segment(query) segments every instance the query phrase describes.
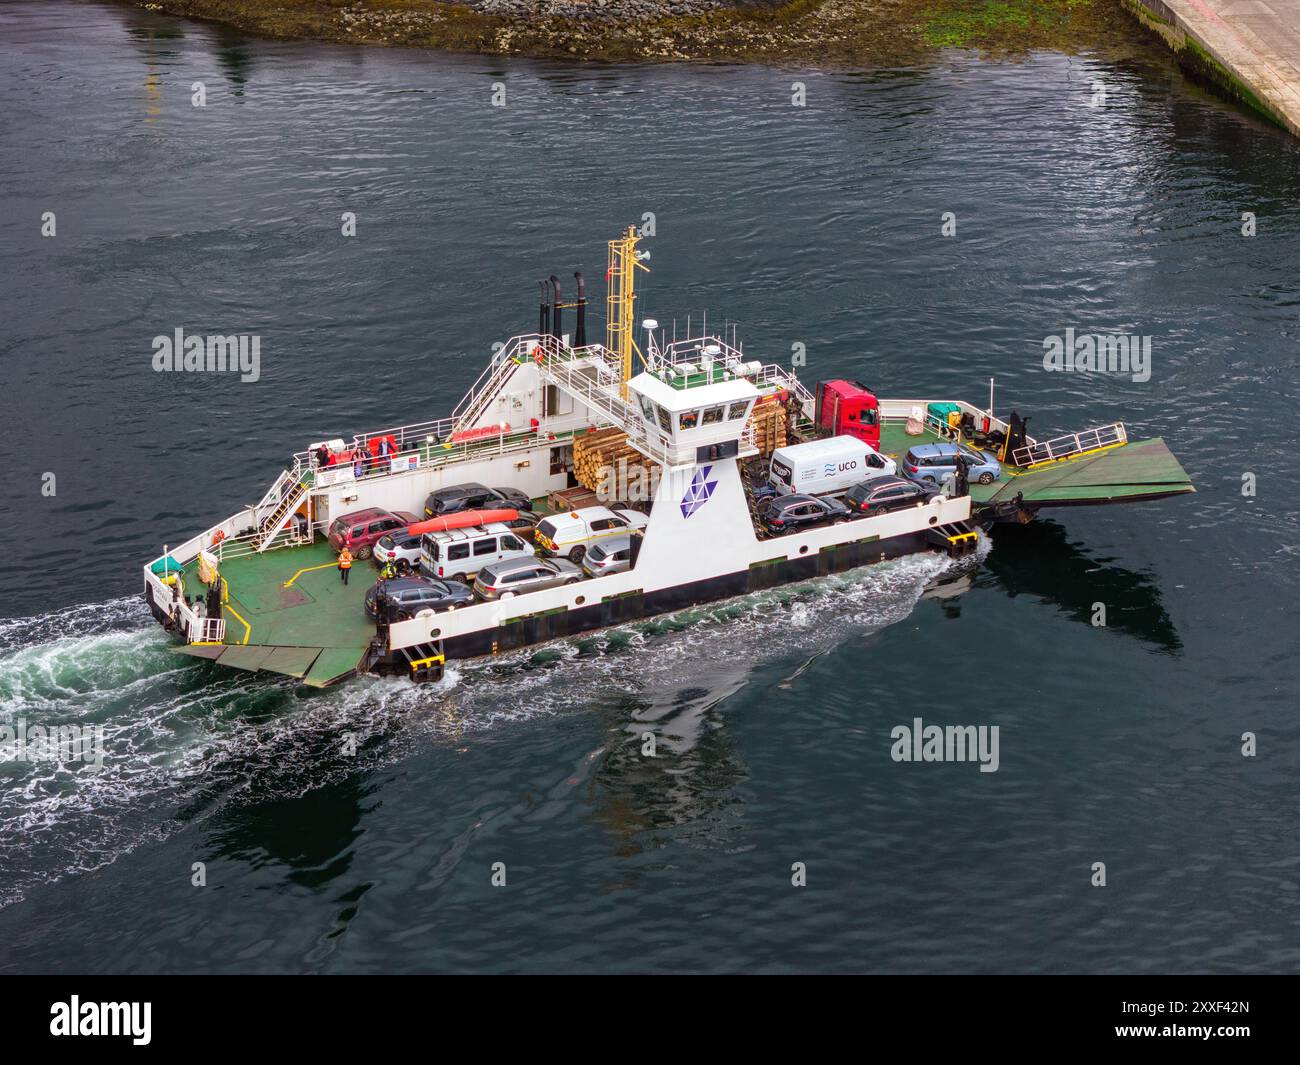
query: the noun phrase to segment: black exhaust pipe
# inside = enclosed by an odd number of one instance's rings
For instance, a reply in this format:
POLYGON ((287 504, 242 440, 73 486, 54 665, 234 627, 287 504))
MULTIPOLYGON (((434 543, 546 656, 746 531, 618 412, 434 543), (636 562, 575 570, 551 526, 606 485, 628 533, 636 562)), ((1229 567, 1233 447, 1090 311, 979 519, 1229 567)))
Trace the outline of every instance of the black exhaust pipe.
POLYGON ((561 288, 558 278, 551 274, 550 279, 553 294, 552 313, 552 332, 554 337, 558 339, 562 338, 562 325, 561 288))
POLYGON ((547 281, 543 280, 539 280, 539 285, 541 294, 540 299, 540 309, 539 334, 545 337, 549 332, 550 308, 548 298, 547 281))
POLYGON ((580 272, 575 271, 574 276, 577 288, 576 319, 574 346, 580 348, 587 346, 586 331, 586 307, 585 284, 580 272))

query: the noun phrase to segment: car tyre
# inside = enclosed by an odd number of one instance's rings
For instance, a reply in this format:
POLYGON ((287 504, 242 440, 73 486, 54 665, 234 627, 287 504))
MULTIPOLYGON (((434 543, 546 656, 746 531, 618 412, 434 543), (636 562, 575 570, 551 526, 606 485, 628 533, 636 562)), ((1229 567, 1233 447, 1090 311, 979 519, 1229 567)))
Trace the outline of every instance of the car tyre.
POLYGON ((980 485, 987 485, 993 483, 995 478, 990 472, 984 472, 979 476, 978 481, 980 485))
POLYGON ((573 577, 568 579, 564 582, 565 586, 573 585, 581 582, 579 577, 573 577))
POLYGON ((932 485, 936 483, 936 479, 932 476, 927 475, 922 478, 923 481, 928 483, 932 485))
POLYGON ((356 553, 356 558, 360 560, 369 560, 373 555, 373 549, 371 546, 359 547, 356 553))
POLYGON ((573 548, 568 554, 568 559, 576 565, 581 563, 586 551, 584 546, 580 545, 573 548))
POLYGON ((396 564, 396 570, 399 575, 404 576, 409 575, 412 571, 411 563, 404 559, 400 559, 396 564))

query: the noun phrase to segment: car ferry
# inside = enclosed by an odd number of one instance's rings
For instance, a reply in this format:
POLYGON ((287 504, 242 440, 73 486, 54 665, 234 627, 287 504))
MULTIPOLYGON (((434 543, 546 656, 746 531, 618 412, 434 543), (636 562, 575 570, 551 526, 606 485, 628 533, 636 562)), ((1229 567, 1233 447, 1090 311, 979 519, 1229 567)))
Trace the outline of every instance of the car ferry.
POLYGON ((186 653, 246 671, 266 670, 323 687, 367 671, 437 681, 447 660, 486 655, 920 552, 970 553, 993 520, 1028 521, 1043 507, 1151 499, 1194 491, 1185 471, 1160 439, 1130 440, 1122 422, 1041 441, 1027 434, 1025 419, 943 397, 883 398, 857 382, 828 381, 809 390, 787 366, 748 359, 732 336, 667 337, 654 320, 635 322, 636 277, 647 268, 635 227, 609 243, 605 342, 587 342, 585 289, 579 274, 577 300, 565 303, 557 279, 542 283, 538 330, 504 343, 449 418, 320 440, 297 452, 259 500, 144 565, 145 601, 186 653), (581 566, 586 551, 606 541, 624 551, 617 565, 581 566), (340 580, 338 555, 345 545, 355 558, 349 581, 340 580), (834 440, 795 459, 799 446, 834 440), (562 329, 566 311, 575 312, 572 335, 562 329), (457 580, 436 572, 444 558, 457 580))

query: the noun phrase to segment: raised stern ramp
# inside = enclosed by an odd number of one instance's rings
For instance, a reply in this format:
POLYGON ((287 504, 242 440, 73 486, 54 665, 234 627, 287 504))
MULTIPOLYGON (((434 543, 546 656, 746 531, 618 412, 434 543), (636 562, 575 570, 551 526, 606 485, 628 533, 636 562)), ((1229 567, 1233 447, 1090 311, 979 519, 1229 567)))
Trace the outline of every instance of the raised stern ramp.
POLYGON ((979 505, 997 505, 1023 495, 1023 503, 1035 507, 1091 505, 1141 501, 1194 492, 1194 487, 1189 476, 1161 438, 1152 438, 1047 464, 1021 471, 1004 467, 1004 477, 990 486, 971 485, 971 495, 979 505))

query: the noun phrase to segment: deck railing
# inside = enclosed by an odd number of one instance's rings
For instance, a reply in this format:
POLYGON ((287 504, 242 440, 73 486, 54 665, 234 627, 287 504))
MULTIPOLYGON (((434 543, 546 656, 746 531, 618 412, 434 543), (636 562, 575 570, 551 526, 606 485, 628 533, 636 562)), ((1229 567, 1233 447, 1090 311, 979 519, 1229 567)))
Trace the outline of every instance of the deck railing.
POLYGON ((1120 422, 1100 426, 1078 433, 1068 434, 1045 441, 1038 441, 1017 449, 1012 454, 1013 462, 1020 467, 1032 467, 1085 455, 1125 444, 1127 439, 1125 426, 1120 422))

